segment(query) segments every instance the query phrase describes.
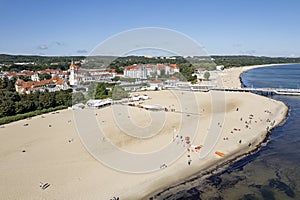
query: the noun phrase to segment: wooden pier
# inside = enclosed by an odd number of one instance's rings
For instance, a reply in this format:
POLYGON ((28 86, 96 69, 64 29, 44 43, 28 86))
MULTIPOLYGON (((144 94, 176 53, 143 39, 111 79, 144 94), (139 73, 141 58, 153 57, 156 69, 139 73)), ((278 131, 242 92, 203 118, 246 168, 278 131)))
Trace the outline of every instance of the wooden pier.
POLYGON ((250 92, 254 93, 270 95, 285 95, 296 96, 300 96, 300 89, 296 89, 280 88, 227 88, 223 87, 225 88, 212 88, 208 90, 226 91, 246 92, 250 92))

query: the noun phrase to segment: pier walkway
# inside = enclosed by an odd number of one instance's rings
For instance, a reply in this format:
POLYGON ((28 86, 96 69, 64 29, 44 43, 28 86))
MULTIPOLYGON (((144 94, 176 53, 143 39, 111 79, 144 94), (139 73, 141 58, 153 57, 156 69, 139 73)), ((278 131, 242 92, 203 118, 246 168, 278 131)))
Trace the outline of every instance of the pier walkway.
POLYGON ((272 95, 285 95, 300 96, 300 89, 296 89, 280 88, 237 88, 219 87, 210 87, 208 88, 196 86, 191 86, 191 90, 194 91, 211 91, 209 90, 221 91, 246 92, 250 92, 263 94, 272 95))

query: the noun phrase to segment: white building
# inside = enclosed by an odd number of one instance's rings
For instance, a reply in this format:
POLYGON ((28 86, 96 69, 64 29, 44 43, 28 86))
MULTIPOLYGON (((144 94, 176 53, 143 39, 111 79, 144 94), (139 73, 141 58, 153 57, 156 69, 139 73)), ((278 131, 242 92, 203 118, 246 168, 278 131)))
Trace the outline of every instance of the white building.
POLYGON ((124 77, 133 78, 143 79, 147 79, 148 72, 147 71, 147 67, 145 65, 139 64, 140 65, 135 64, 135 65, 125 67, 124 72, 124 77))
POLYGON ((75 65, 73 62, 73 60, 69 68, 70 73, 69 78, 69 82, 71 86, 77 85, 78 83, 78 78, 77 78, 79 66, 75 65))
POLYGON ((163 64, 155 64, 157 65, 149 64, 136 64, 129 66, 125 67, 124 72, 124 77, 142 79, 147 79, 148 77, 152 77, 166 75, 172 75, 177 72, 179 72, 179 66, 175 64, 171 64, 167 65, 163 64))
POLYGON ((164 85, 162 80, 154 80, 150 82, 149 85, 149 89, 152 90, 161 90, 162 89, 164 85))
POLYGON ((83 69, 76 65, 72 62, 69 69, 70 74, 69 77, 69 82, 71 86, 77 85, 82 82, 105 82, 109 81, 116 76, 116 73, 114 69, 83 69))
POLYGON ((169 86, 176 86, 179 81, 179 78, 172 76, 174 77, 171 77, 165 81, 165 84, 169 86))
POLYGON ((220 71, 224 69, 224 65, 218 65, 220 66, 216 66, 216 70, 220 71))
POLYGON ((39 74, 37 73, 33 73, 35 74, 31 75, 31 80, 34 81, 40 81, 39 78, 39 74))

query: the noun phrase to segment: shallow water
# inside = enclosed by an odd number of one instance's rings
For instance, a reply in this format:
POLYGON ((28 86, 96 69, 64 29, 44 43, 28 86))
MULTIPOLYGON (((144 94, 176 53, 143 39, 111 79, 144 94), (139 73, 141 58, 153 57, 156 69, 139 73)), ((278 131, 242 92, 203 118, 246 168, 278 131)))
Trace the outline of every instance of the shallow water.
MULTIPOLYGON (((249 156, 231 164, 227 169, 204 180, 199 179, 193 181, 192 187, 183 189, 179 189, 167 198, 163 197, 161 198, 170 199, 244 199, 246 200, 265 199, 269 200, 276 199, 300 199, 300 169, 299 171, 300 162, 300 96, 272 96, 270 97, 285 102, 291 109, 290 114, 285 124, 274 129, 271 134, 268 143, 257 152, 249 156)), ((254 69, 243 73, 242 78, 243 83, 248 87, 260 87, 293 88, 299 88, 300 84, 300 64, 292 64, 286 65, 254 69)))

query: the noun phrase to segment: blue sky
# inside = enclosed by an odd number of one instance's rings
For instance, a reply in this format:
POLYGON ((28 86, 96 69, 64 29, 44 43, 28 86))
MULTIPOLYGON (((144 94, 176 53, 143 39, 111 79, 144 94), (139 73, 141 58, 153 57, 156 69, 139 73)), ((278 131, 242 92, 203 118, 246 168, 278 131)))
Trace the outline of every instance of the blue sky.
POLYGON ((33 0, 0 0, 0 53, 15 54, 58 55, 85 55, 101 42, 113 35, 133 28, 150 27, 159 27, 171 29, 184 33, 194 39, 212 55, 228 55, 237 54, 279 56, 300 56, 300 0, 253 0, 249 1, 237 0, 184 1, 168 0, 111 0, 99 1, 53 0, 49 1, 33 0))

